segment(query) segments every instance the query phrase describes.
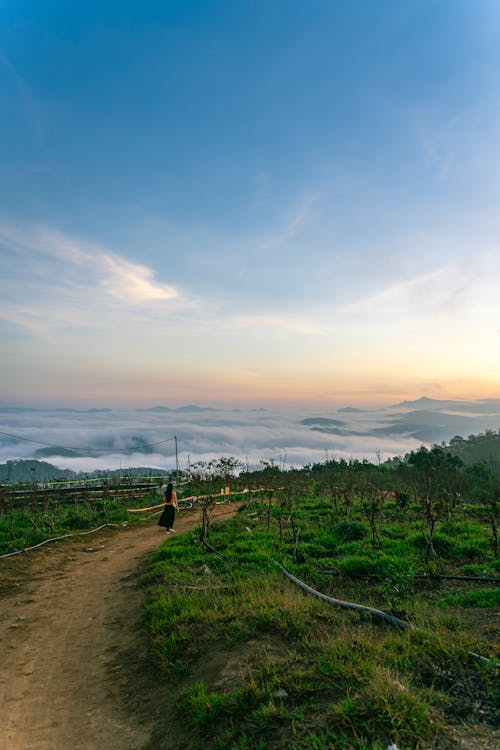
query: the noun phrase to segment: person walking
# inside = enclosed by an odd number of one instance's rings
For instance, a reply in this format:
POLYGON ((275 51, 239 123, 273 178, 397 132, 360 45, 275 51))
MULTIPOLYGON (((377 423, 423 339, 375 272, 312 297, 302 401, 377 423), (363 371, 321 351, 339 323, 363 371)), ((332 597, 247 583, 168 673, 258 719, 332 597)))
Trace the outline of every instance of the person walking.
POLYGON ((165 491, 164 496, 165 507, 161 516, 158 522, 158 526, 165 527, 165 533, 170 533, 174 532, 175 511, 178 509, 176 492, 174 491, 172 483, 169 482, 165 491))

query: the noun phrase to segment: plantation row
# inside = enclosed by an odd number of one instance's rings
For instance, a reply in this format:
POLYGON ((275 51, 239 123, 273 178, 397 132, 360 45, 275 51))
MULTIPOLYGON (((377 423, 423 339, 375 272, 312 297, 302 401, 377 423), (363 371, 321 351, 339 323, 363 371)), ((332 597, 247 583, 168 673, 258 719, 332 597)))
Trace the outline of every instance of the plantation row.
MULTIPOLYGON (((495 558, 499 555, 498 514, 500 495, 500 479, 486 463, 464 465, 461 459, 438 447, 429 450, 423 448, 410 454, 404 460, 395 460, 379 465, 356 461, 332 460, 298 469, 284 471, 273 462, 262 462, 264 469, 256 472, 244 471, 244 465, 235 459, 223 457, 208 463, 200 462, 192 466, 190 494, 219 494, 220 488, 231 484, 232 489, 243 488, 293 486, 296 493, 307 492, 330 501, 334 511, 340 518, 351 519, 354 503, 360 503, 362 522, 368 525, 371 545, 376 548, 380 541, 380 528, 385 516, 389 501, 402 510, 408 510, 418 528, 418 539, 415 543, 423 546, 426 564, 438 559, 455 519, 473 518, 488 526, 489 532, 481 542, 481 549, 476 548, 472 532, 464 556, 472 559, 489 550, 495 558)), ((156 493, 158 476, 143 482, 121 477, 97 487, 92 481, 81 488, 73 484, 40 486, 32 485, 2 487, 0 491, 0 552, 36 544, 45 537, 69 530, 86 529, 95 523, 132 521, 125 510, 132 505, 150 504, 159 500, 156 493)))
MULTIPOLYGON (((492 614, 500 603, 498 587, 492 584, 416 578, 419 573, 500 576, 500 561, 496 555, 487 516, 482 506, 465 507, 462 501, 450 505, 450 519, 436 522, 430 547, 425 512, 427 498, 401 498, 394 489, 356 495, 361 482, 366 489, 369 467, 336 465, 333 471, 280 473, 281 489, 269 489, 244 504, 235 521, 210 525, 211 503, 206 501, 201 528, 184 537, 169 540, 151 558, 146 575, 145 621, 172 688, 173 711, 165 719, 176 727, 179 748, 351 748, 355 750, 385 750, 393 742, 401 749, 451 747, 463 724, 480 725, 487 737, 498 720, 498 634, 492 614), (284 577, 276 562, 312 587, 333 597, 370 606, 410 623, 407 631, 304 594, 284 577), (476 661, 470 654, 480 654, 489 661, 476 661)), ((371 478, 383 476, 376 466, 371 478)))

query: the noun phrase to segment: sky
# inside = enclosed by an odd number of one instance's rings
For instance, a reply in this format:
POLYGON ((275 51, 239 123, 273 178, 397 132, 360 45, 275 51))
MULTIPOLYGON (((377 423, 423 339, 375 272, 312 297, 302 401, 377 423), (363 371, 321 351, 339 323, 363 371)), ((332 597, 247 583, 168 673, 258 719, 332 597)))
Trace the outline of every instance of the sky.
POLYGON ((112 1, 0 0, 0 405, 141 407, 193 403, 216 406, 326 408, 383 404, 419 397, 470 399, 500 396, 500 213, 500 4, 495 0, 356 0, 254 0, 112 1))

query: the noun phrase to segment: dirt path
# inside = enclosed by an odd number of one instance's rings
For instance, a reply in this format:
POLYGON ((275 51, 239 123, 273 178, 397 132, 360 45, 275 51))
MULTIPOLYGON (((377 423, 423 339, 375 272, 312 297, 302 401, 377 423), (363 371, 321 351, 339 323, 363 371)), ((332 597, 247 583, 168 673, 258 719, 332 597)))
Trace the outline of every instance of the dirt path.
MULTIPOLYGON (((108 750, 139 750, 149 744, 155 721, 162 704, 161 676, 149 653, 147 640, 141 626, 141 592, 138 582, 141 566, 149 553, 171 538, 153 524, 117 530, 106 529, 95 534, 49 545, 25 556, 0 561, 8 571, 9 590, 0 601, 0 750, 93 750, 104 747, 108 750)), ((188 510, 178 515, 176 526, 177 534, 198 524, 198 512, 188 510)), ((213 519, 227 518, 235 512, 236 504, 217 506, 213 519)))

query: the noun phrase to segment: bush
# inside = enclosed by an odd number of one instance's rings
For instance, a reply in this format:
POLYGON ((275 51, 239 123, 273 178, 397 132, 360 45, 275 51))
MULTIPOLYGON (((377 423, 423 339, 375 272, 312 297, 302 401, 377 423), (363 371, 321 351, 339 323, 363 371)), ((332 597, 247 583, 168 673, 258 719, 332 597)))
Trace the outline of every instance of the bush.
POLYGON ((351 575, 355 576, 360 575, 367 575, 373 573, 373 560, 367 556, 359 555, 354 555, 350 556, 346 556, 338 562, 338 567, 341 573, 345 575, 351 575))
POLYGON ((412 571, 412 566, 410 562, 401 558, 383 554, 376 557, 371 557, 367 555, 356 555, 346 556, 337 563, 340 572, 346 575, 374 575, 381 579, 394 578, 400 579, 402 576, 411 575, 412 571))
POLYGON ((364 539, 368 534, 368 529, 363 523, 356 521, 342 521, 335 525, 332 531, 333 534, 337 540, 343 542, 358 541, 364 539))

